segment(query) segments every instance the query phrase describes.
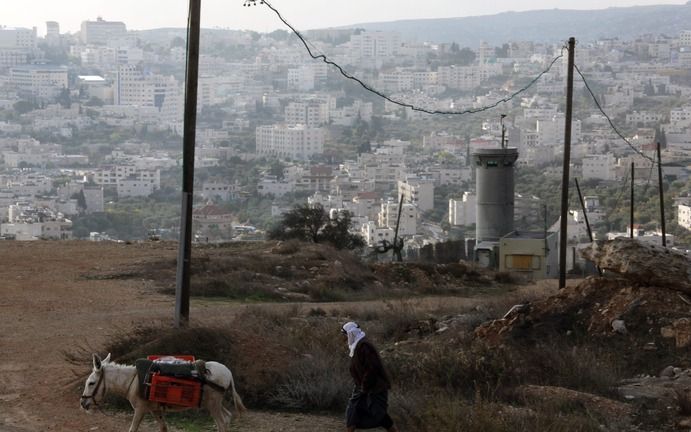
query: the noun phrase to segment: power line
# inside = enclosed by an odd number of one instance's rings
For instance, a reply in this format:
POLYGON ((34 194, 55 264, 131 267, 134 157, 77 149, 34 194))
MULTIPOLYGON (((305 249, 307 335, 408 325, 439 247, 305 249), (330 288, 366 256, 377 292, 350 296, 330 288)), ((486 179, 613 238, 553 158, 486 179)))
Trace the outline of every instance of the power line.
POLYGON ((654 163, 651 163, 651 165, 647 181, 646 182, 643 192, 643 198, 645 198, 646 194, 650 184, 653 172, 655 165, 654 163))
POLYGON ((614 132, 635 152, 640 156, 650 161, 653 165, 656 163, 654 159, 646 155, 641 151, 636 148, 625 136, 620 132, 611 119, 604 110, 597 99, 588 82, 583 74, 580 70, 577 65, 574 65, 575 69, 578 73, 582 79, 595 104, 600 112, 606 119, 614 132))
POLYGON ((617 213, 619 210, 619 204, 622 198, 627 186, 630 172, 627 170, 623 180, 623 184, 621 188, 618 196, 613 207, 612 206, 613 212, 613 213, 617 213))
MULTIPOLYGON (((436 115, 461 115, 478 113, 492 109, 503 103, 508 102, 529 89, 544 75, 549 72, 555 63, 564 56, 565 47, 562 47, 561 53, 551 61, 547 68, 540 73, 525 86, 521 88, 517 91, 499 100, 492 104, 478 108, 472 108, 459 111, 433 110, 423 108, 404 102, 395 99, 375 89, 358 78, 348 73, 338 64, 329 59, 325 54, 314 54, 307 39, 284 18, 279 11, 275 8, 266 0, 259 0, 260 4, 264 4, 275 13, 280 20, 296 35, 304 46, 311 57, 316 60, 321 60, 325 63, 334 67, 346 78, 356 82, 364 89, 396 105, 419 112, 436 115)), ((256 5, 257 0, 246 0, 244 6, 256 5)))

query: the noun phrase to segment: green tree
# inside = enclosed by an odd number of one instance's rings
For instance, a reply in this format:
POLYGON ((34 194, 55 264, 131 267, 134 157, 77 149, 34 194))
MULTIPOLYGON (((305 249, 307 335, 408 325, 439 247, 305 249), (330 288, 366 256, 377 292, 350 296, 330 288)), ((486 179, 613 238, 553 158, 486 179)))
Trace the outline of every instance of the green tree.
POLYGON ((282 240, 295 239, 317 243, 327 242, 339 249, 353 249, 363 247, 364 243, 362 237, 349 231, 352 215, 348 212, 342 212, 332 220, 320 204, 311 207, 306 204, 295 206, 292 210, 283 215, 283 219, 273 228, 268 233, 269 239, 282 240))
POLYGON ((60 104, 63 108, 70 108, 72 103, 72 102, 70 94, 70 90, 66 88, 63 88, 60 92, 58 96, 56 98, 56 102, 60 104))
POLYGON ((24 114, 34 110, 38 108, 37 104, 27 101, 23 101, 23 100, 17 102, 13 104, 13 110, 19 114, 24 114))

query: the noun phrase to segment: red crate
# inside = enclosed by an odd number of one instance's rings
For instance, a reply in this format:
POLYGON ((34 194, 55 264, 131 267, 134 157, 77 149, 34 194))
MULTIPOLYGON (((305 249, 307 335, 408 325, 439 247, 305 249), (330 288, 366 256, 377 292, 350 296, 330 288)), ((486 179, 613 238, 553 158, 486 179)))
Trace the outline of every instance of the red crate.
POLYGON ((155 361, 165 357, 173 357, 179 360, 190 362, 194 362, 196 360, 194 355, 150 355, 146 357, 148 360, 155 361))
POLYGON ((151 387, 149 393, 149 400, 166 404, 190 407, 196 407, 200 405, 201 391, 201 383, 194 380, 182 379, 154 374, 151 381, 151 387))

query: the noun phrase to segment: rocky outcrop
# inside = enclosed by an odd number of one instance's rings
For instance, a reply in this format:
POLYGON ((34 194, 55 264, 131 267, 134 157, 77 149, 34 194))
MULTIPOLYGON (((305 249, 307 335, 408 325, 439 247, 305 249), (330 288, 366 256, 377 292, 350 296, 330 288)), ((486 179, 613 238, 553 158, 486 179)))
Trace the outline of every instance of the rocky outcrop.
POLYGON ((650 286, 660 286, 691 294, 691 258, 679 252, 633 239, 620 238, 602 243, 594 243, 581 252, 584 258, 591 261, 601 269, 619 274, 637 284, 644 284, 650 286))

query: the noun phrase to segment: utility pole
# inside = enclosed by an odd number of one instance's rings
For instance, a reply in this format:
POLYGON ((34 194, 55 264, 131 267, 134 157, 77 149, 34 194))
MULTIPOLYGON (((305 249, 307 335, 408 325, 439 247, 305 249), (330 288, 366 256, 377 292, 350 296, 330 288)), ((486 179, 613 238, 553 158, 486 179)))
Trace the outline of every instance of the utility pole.
MULTIPOLYGON (((577 178, 575 178, 575 184, 577 188, 578 195, 587 229, 588 234, 591 244, 594 240, 591 228, 587 214, 587 212, 583 196, 580 189, 579 183, 577 178)), ((598 274, 602 277, 602 270, 597 266, 598 274)))
POLYGON ((634 191, 635 163, 631 161, 631 177, 630 208, 630 238, 633 239, 634 237, 634 191))
POLYGON ((505 127, 503 122, 505 117, 506 117, 506 114, 501 114, 500 120, 501 130, 501 146, 502 148, 506 148, 505 140, 506 132, 506 127, 505 127))
POLYGON ((593 237, 591 228, 589 222, 585 205, 584 201, 577 178, 575 178, 575 185, 576 185, 579 198, 579 202, 580 202, 587 230, 589 237, 590 242, 593 242, 593 237))
POLYGON ((564 146, 563 169, 562 185, 561 204, 560 231, 560 244, 559 263, 560 267, 559 288, 564 288, 566 285, 566 258, 567 236, 567 226, 569 187, 569 178, 570 156, 573 102, 574 61, 575 53, 575 37, 570 37, 568 43, 568 53, 567 92, 565 120, 565 131, 564 146))
POLYGON ((404 199, 404 194, 401 194, 399 202, 398 209, 397 219, 394 238, 393 241, 393 256, 394 260, 398 262, 402 262, 402 256, 401 252, 403 244, 402 239, 399 246, 399 241, 398 236, 401 216, 403 203, 404 199))
POLYGON ((657 144, 657 152, 658 172, 659 194, 660 209, 661 219, 662 243, 663 247, 666 247, 666 230, 665 215, 664 202, 663 179, 662 174, 661 151, 661 145, 659 141, 657 144))
POLYGON ((181 214, 179 249, 177 264, 176 283, 175 328, 186 327, 189 322, 191 257, 192 217, 194 174, 195 144, 197 104, 198 72, 200 36, 200 18, 201 0, 189 0, 187 45, 186 82, 184 118, 183 145, 183 182, 181 214))

